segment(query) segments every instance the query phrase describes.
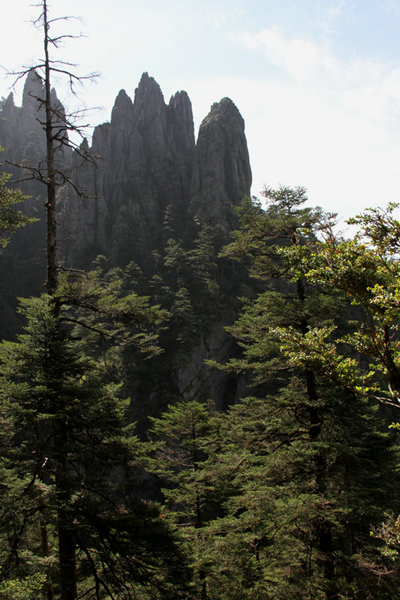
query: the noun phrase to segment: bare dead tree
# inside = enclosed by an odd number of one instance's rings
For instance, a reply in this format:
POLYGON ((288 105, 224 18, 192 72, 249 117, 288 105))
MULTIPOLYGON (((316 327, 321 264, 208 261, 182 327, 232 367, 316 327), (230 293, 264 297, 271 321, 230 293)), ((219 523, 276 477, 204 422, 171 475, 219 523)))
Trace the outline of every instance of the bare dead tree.
POLYGON ((70 34, 52 35, 52 25, 77 19, 72 16, 50 18, 48 0, 43 0, 37 5, 40 9, 40 14, 33 24, 43 32, 43 56, 32 65, 10 73, 14 78, 14 84, 33 73, 38 77, 42 85, 42 92, 38 95, 30 94, 38 103, 38 120, 44 130, 46 141, 46 157, 44 161, 34 165, 22 162, 16 165, 23 168, 26 175, 19 179, 19 182, 29 179, 34 179, 44 184, 47 188, 46 211, 46 243, 47 269, 46 288, 49 295, 54 295, 58 287, 56 193, 59 186, 66 184, 71 185, 80 196, 88 195, 86 191, 77 188, 71 172, 61 160, 63 151, 67 149, 72 150, 84 161, 94 161, 95 157, 88 152, 86 148, 70 137, 83 140, 89 124, 81 122, 86 113, 85 109, 67 113, 52 91, 52 82, 54 77, 66 79, 70 90, 75 96, 77 85, 93 80, 100 74, 92 73, 82 76, 75 72, 77 65, 52 58, 51 50, 59 48, 64 41, 78 38, 83 36, 70 34))

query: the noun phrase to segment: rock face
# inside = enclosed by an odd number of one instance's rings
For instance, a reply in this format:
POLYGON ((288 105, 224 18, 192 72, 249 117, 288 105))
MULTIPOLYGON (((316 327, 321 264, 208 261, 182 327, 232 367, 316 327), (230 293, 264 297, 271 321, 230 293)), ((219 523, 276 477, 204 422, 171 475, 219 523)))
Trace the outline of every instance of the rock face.
MULTIPOLYGON (((59 236, 60 254, 66 262, 78 266, 86 266, 97 254, 106 254, 115 264, 133 260, 142 266, 159 239, 166 208, 171 206, 178 210, 187 211, 202 222, 222 225, 227 231, 232 221, 232 205, 239 204, 243 196, 250 193, 251 173, 243 120, 236 106, 227 97, 214 105, 200 127, 197 144, 195 140, 191 103, 185 91, 177 92, 166 105, 159 84, 145 72, 136 90, 133 103, 124 90, 117 95, 110 122, 96 127, 90 150, 97 158, 96 164, 83 163, 77 153, 72 159, 74 169, 73 174, 77 188, 88 192, 88 197, 83 199, 70 189, 61 189, 59 195, 60 221, 59 236)), ((22 107, 15 107, 12 93, 3 104, 0 111, 0 143, 6 150, 4 158, 16 162, 23 160, 35 165, 44 157, 45 143, 38 100, 43 93, 42 83, 35 73, 31 71, 25 84, 22 107)), ((26 192, 37 198, 45 191, 36 183, 25 185, 26 192)), ((10 167, 18 179, 21 174, 10 167)))
MULTIPOLYGON (((12 238, 11 242, 0 256, 0 338, 13 336, 16 325, 15 307, 17 302, 16 298, 21 296, 38 295, 44 291, 45 269, 45 243, 46 227, 44 207, 44 185, 32 180, 18 184, 31 199, 24 203, 23 210, 28 216, 39 217, 39 221, 17 232, 12 238)), ((36 98, 41 96, 43 92, 41 81, 34 72, 31 72, 26 81, 23 94, 23 107, 16 107, 12 92, 0 107, 0 144, 5 150, 0 156, 0 160, 4 166, 0 169, 12 174, 14 180, 24 179, 26 174, 20 169, 7 162, 15 163, 25 161, 37 166, 45 157, 45 138, 42 125, 43 113, 36 98)))
MULTIPOLYGON (((140 396, 139 405, 163 406, 172 397, 199 397, 212 398, 220 406, 235 395, 236 379, 219 372, 210 373, 203 360, 210 358, 223 362, 236 351, 233 340, 223 328, 234 320, 237 291, 230 275, 218 271, 216 264, 218 251, 236 220, 232 206, 239 205, 243 196, 250 193, 251 173, 243 120, 236 106, 227 97, 214 105, 201 125, 196 145, 191 104, 186 91, 177 92, 166 105, 157 82, 145 72, 136 90, 133 102, 123 89, 117 96, 110 121, 95 128, 91 148, 85 140, 82 149, 90 151, 97 159, 94 163, 82 161, 78 151, 60 156, 78 189, 87 192, 86 197, 79 196, 71 187, 63 186, 58 191, 59 223, 58 240, 59 258, 69 267, 88 268, 94 258, 101 254, 107 257, 109 266, 123 267, 133 261, 140 269, 143 285, 137 292, 154 296, 156 301, 174 312, 175 332, 167 335, 165 356, 168 363, 168 383, 154 382, 154 373, 143 376, 137 389, 132 391, 133 397, 140 396), (178 362, 180 331, 190 326, 195 327, 190 350, 178 362), (210 287, 201 281, 208 268, 214 271, 210 287), (201 303, 200 290, 209 296, 201 303), (161 282, 166 293, 156 292, 161 282), (213 259, 207 258, 212 247, 215 254, 213 259), (197 253, 203 253, 200 266, 197 253), (165 228, 166 212, 169 220, 165 228)), ((31 181, 23 190, 32 196, 31 206, 24 207, 42 220, 16 234, 0 258, 0 313, 7 316, 0 320, 0 337, 12 337, 16 328, 15 315, 16 297, 40 294, 43 290, 45 271, 45 217, 44 212, 45 186, 31 181)), ((0 144, 6 148, 5 158, 15 162, 23 160, 36 166, 45 156, 45 141, 37 99, 44 93, 40 79, 32 72, 26 81, 22 107, 15 107, 12 95, 0 105, 0 144)), ((53 91, 53 102, 59 102, 53 91)))
MULTIPOLYGON (((22 162, 37 167, 39 163, 45 159, 46 149, 46 141, 43 128, 43 124, 45 120, 45 113, 43 104, 44 90, 41 78, 32 70, 28 75, 24 86, 22 107, 16 107, 12 92, 0 108, 0 145, 5 148, 5 154, 7 159, 12 162, 22 162)), ((51 93, 51 104, 63 114, 64 110, 57 96, 56 91, 53 89, 51 93)), ((66 167, 69 160, 68 152, 63 151, 61 155, 63 163, 66 167)), ((17 177, 21 178, 21 170, 16 170, 10 167, 17 177)), ((29 183, 25 182, 24 187, 29 189, 29 183)))
POLYGON ((1 108, 0 117, 0 142, 7 152, 7 158, 14 161, 26 158, 33 144, 36 146, 36 151, 42 155, 45 149, 45 140, 42 126, 39 121, 43 119, 43 110, 40 110, 40 106, 36 98, 42 96, 43 90, 40 78, 32 71, 28 76, 24 87, 23 96, 23 103, 22 107, 16 107, 12 92, 8 97, 1 108))
POLYGON ((231 206, 240 203, 242 197, 250 192, 251 174, 243 120, 234 104, 228 98, 214 105, 209 116, 205 119, 200 129, 197 147, 195 143, 191 103, 186 92, 177 92, 166 106, 161 90, 154 79, 145 72, 136 90, 133 104, 124 90, 119 93, 112 112, 111 122, 97 127, 94 132, 91 152, 99 157, 96 165, 85 164, 77 170, 76 179, 77 186, 92 192, 93 198, 83 200, 70 192, 63 197, 61 223, 61 238, 68 261, 76 265, 83 255, 89 260, 98 254, 105 254, 117 263, 134 260, 142 266, 159 239, 166 208, 172 206, 183 211, 187 210, 202 221, 222 224, 225 228, 229 227, 231 206))
POLYGON ((218 103, 213 104, 210 113, 204 120, 200 128, 196 151, 196 159, 191 187, 190 209, 200 220, 223 223, 227 229, 232 223, 232 217, 231 206, 239 203, 244 196, 249 194, 251 183, 251 176, 247 146, 244 130, 244 122, 237 108, 229 98, 225 98, 218 103))

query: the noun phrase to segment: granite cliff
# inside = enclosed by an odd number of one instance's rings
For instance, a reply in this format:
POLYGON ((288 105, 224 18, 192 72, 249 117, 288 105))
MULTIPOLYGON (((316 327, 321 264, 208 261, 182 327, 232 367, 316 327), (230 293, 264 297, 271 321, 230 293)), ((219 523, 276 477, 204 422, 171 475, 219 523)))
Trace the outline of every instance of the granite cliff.
POLYGON ((84 164, 76 172, 76 185, 93 193, 93 197, 83 201, 70 191, 63 196, 60 220, 63 251, 69 262, 77 264, 83 254, 89 259, 103 253, 118 263, 132 259, 143 266, 160 238, 165 211, 169 206, 188 213, 204 222, 218 223, 228 230, 233 218, 231 206, 240 203, 242 197, 250 191, 251 173, 243 120, 236 106, 227 98, 214 105, 200 128, 197 145, 195 141, 191 103, 185 91, 177 92, 166 105, 157 82, 145 72, 140 80, 133 103, 124 90, 117 95, 110 122, 95 129, 90 150, 98 159, 97 164, 84 164))
MULTIPOLYGON (((201 125, 196 143, 191 104, 186 91, 177 92, 166 105, 159 84, 144 72, 132 101, 123 89, 117 96, 109 122, 95 128, 90 148, 86 139, 83 147, 96 157, 96 162, 83 162, 77 152, 64 152, 61 158, 77 189, 87 191, 87 197, 82 198, 70 187, 60 186, 58 196, 59 218, 59 258, 67 267, 88 268, 98 255, 106 256, 108 266, 133 268, 132 289, 149 296, 172 312, 173 316, 162 341, 165 351, 160 364, 133 376, 131 393, 146 415, 177 397, 213 397, 217 405, 223 406, 228 395, 234 399, 237 381, 218 372, 211 374, 203 361, 209 357, 222 362, 236 352, 234 341, 223 329, 235 319, 236 298, 240 293, 232 277, 231 267, 219 262, 218 253, 237 220, 233 209, 250 190, 251 172, 243 119, 233 102, 228 97, 215 104, 201 125)), ((32 197, 27 210, 43 219, 17 234, 0 257, 0 303, 4 318, 0 320, 0 335, 9 337, 15 330, 15 298, 43 292, 45 223, 43 205, 45 187, 36 182, 20 184, 32 197)), ((7 150, 2 157, 14 162, 25 160, 35 165, 44 157, 44 136, 36 97, 41 93, 41 81, 32 73, 26 81, 22 106, 15 106, 12 94, 2 102, 0 113, 0 144, 7 150)), ((16 178, 22 173, 10 166, 16 178)))
MULTIPOLYGON (((133 102, 123 89, 118 93, 109 122, 95 128, 90 150, 87 141, 83 143, 97 158, 97 163, 83 163, 77 154, 66 153, 63 157, 65 168, 75 167, 73 176, 77 187, 88 192, 89 197, 83 200, 70 189, 64 188, 59 192, 60 249, 62 257, 68 262, 79 263, 85 254, 85 262, 101 253, 117 260, 133 259, 142 264, 159 238, 166 208, 170 205, 188 213, 204 222, 222 225, 228 231, 234 219, 231 207, 240 203, 242 197, 250 192, 251 173, 243 120, 236 106, 227 97, 215 104, 201 125, 196 145, 191 103, 186 92, 177 92, 166 105, 159 84, 145 72, 136 90, 133 102)), ((23 160, 35 165, 44 158, 45 142, 36 97, 41 95, 41 82, 32 72, 25 83, 22 107, 15 106, 12 93, 3 103, 0 112, 0 144, 7 150, 2 157, 14 162, 23 160)), ((26 192, 37 198, 44 194, 35 181, 23 185, 26 192)), ((18 179, 22 174, 9 166, 18 179)), ((36 203, 34 210, 41 210, 36 203)))

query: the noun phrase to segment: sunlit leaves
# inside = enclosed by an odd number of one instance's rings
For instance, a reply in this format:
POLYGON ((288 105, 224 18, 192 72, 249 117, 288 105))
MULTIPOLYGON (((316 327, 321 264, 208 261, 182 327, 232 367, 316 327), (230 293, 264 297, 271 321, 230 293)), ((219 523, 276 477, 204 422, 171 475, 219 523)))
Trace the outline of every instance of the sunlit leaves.
POLYGON ((391 204, 386 210, 378 209, 370 209, 350 221, 361 228, 352 240, 338 241, 332 238, 324 242, 318 242, 309 254, 308 261, 307 279, 328 291, 332 290, 340 293, 359 309, 358 316, 360 323, 358 329, 336 341, 338 353, 327 372, 338 373, 340 364, 346 364, 346 359, 340 344, 344 343, 348 353, 357 353, 366 359, 367 363, 363 360, 363 368, 367 373, 362 373, 359 361, 353 361, 353 376, 356 381, 361 376, 365 383, 360 383, 354 389, 371 395, 383 402, 398 405, 398 391, 400 387, 400 348, 398 334, 400 315, 400 264, 397 258, 400 224, 392 214, 398 205, 391 204))

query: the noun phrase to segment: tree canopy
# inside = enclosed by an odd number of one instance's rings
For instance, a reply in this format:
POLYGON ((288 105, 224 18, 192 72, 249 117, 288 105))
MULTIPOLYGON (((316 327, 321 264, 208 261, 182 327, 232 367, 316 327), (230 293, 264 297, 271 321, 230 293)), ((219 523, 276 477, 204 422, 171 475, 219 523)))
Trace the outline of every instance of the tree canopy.
MULTIPOLYGON (((386 600, 399 597, 400 541, 397 410, 400 406, 399 272, 400 228, 394 203, 383 209, 370 209, 350 221, 359 228, 351 240, 335 235, 335 215, 307 205, 307 191, 301 187, 265 188, 262 199, 246 198, 237 210, 237 229, 228 232, 222 224, 202 222, 181 204, 166 208, 157 228, 160 234, 143 268, 132 262, 107 268, 109 257, 100 256, 86 272, 60 262, 58 254, 57 204, 64 185, 77 187, 63 161, 65 150, 86 161, 86 146, 74 145, 69 136, 82 130, 51 93, 53 76, 66 76, 72 88, 80 79, 69 64, 53 59, 52 52, 70 34, 52 35, 55 22, 68 23, 69 17, 51 17, 47 0, 41 0, 36 25, 42 29, 44 55, 33 65, 14 74, 18 78, 34 72, 40 81, 35 99, 46 148, 44 160, 26 151, 23 176, 40 182, 45 187, 47 277, 46 293, 18 299, 25 327, 0 345, 0 598, 59 600, 386 600), (206 380, 212 371, 227 378, 221 379, 206 380), (203 365, 205 355, 217 357, 203 365)), ((10 234, 33 220, 13 208, 26 197, 8 186, 9 175, 0 178, 0 244, 6 246, 10 234)))
MULTIPOLYGON (((11 179, 11 175, 3 171, 0 175, 0 246, 4 247, 9 242, 9 235, 14 233, 17 229, 35 221, 35 218, 29 218, 21 211, 15 210, 14 205, 22 202, 28 199, 19 189, 7 187, 7 182, 11 179)), ((4 149, 0 147, 0 153, 4 149)))

